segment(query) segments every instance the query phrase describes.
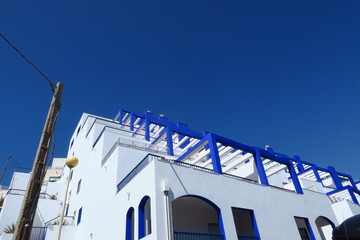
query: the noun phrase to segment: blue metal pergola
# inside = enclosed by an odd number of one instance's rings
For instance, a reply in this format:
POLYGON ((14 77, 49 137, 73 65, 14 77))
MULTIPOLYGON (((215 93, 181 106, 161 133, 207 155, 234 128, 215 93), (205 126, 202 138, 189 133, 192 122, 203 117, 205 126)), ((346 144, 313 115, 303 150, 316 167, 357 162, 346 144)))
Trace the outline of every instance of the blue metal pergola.
MULTIPOLYGON (((323 184, 323 179, 318 172, 331 177, 336 189, 326 194, 330 195, 345 190, 349 191, 350 196, 354 203, 359 204, 355 194, 360 194, 355 182, 351 176, 347 174, 338 172, 332 167, 323 168, 311 163, 301 160, 299 156, 295 156, 291 157, 280 153, 275 152, 269 146, 264 149, 246 145, 210 132, 198 132, 191 129, 184 123, 173 123, 163 116, 156 117, 150 111, 143 114, 138 113, 121 108, 114 119, 123 127, 127 126, 132 133, 132 136, 140 136, 150 143, 150 149, 154 146, 161 145, 166 151, 168 155, 174 157, 176 162, 181 162, 189 159, 195 155, 199 157, 191 162, 196 163, 201 160, 206 163, 211 163, 213 172, 219 174, 223 174, 223 166, 222 157, 226 155, 228 161, 233 157, 239 156, 239 154, 253 157, 254 162, 258 174, 259 182, 264 185, 269 185, 267 174, 264 165, 264 161, 268 164, 275 163, 270 166, 279 165, 283 167, 274 169, 282 170, 286 169, 297 193, 304 194, 299 179, 299 175, 306 173, 311 173, 312 179, 323 184), (347 179, 351 185, 343 186, 342 179, 347 179)), ((242 157, 244 161, 250 158, 242 157)))

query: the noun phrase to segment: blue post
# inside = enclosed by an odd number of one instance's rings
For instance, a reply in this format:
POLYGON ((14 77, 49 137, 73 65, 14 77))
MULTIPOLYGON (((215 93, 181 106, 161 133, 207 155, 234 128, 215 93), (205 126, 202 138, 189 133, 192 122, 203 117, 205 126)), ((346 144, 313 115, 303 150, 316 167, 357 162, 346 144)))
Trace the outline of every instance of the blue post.
POLYGON ((145 114, 145 140, 150 141, 150 117, 154 115, 150 112, 148 110, 145 114))
POLYGON ((295 189, 297 193, 302 194, 303 194, 303 191, 300 183, 295 170, 294 166, 290 160, 290 164, 289 162, 288 166, 290 173, 295 189))
POLYGON ((145 119, 145 140, 150 141, 150 122, 147 116, 145 119))
POLYGON ((125 115, 124 109, 122 108, 121 107, 120 112, 119 122, 122 126, 123 123, 123 119, 125 115))
POLYGON ((173 144, 172 137, 172 131, 170 127, 167 127, 166 135, 167 145, 167 151, 168 155, 173 156, 174 156, 173 144))
POLYGON ((210 149, 210 154, 212 161, 213 169, 214 173, 222 174, 223 173, 222 170, 221 161, 220 159, 215 137, 213 134, 209 133, 207 137, 208 137, 208 145, 210 149))
POLYGON ((354 189, 359 190, 357 187, 357 186, 354 180, 353 180, 352 176, 348 175, 349 176, 346 176, 349 180, 351 184, 354 189))
POLYGON ((328 166, 329 172, 331 175, 333 181, 337 189, 342 189, 343 187, 343 186, 337 172, 334 167, 330 166, 328 166))
POLYGON ((318 169, 316 166, 312 166, 311 169, 312 169, 317 181, 321 183, 323 186, 322 180, 319 174, 318 169))
POLYGON ((348 187, 347 189, 350 195, 352 200, 355 204, 359 205, 359 203, 356 197, 352 188, 348 187))
POLYGON ((294 156, 294 160, 295 159, 297 163, 297 167, 299 171, 299 172, 303 172, 305 170, 303 165, 302 161, 299 156, 294 156))
POLYGON ((131 112, 130 115, 130 130, 133 131, 134 131, 134 127, 135 117, 133 112, 131 112))
POLYGON ((259 150, 256 148, 255 147, 255 152, 254 156, 255 162, 257 169, 260 180, 260 183, 264 185, 269 186, 269 183, 264 168, 261 157, 259 150))

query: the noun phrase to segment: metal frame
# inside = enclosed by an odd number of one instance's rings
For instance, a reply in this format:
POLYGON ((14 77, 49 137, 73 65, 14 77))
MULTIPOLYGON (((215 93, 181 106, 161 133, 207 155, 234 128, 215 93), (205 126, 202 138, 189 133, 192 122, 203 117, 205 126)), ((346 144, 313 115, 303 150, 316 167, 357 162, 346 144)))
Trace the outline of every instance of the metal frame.
MULTIPOLYGON (((121 108, 114 119, 123 127, 128 126, 134 136, 143 130, 144 134, 144 140, 150 142, 150 148, 154 146, 159 145, 166 147, 168 155, 175 158, 175 162, 182 162, 196 154, 200 155, 201 159, 196 159, 193 161, 207 160, 203 165, 208 165, 211 161, 213 172, 217 174, 224 174, 221 160, 221 156, 224 151, 231 151, 235 155, 241 153, 249 153, 253 155, 254 161, 257 171, 260 183, 264 185, 269 186, 268 176, 264 167, 264 160, 268 160, 276 162, 284 166, 277 171, 281 171, 286 167, 290 175, 291 180, 297 193, 304 194, 299 180, 299 176, 309 171, 313 171, 315 177, 314 181, 322 182, 319 171, 324 172, 330 175, 336 187, 335 191, 341 191, 348 188, 350 195, 360 194, 355 182, 350 175, 336 171, 334 167, 323 168, 311 163, 301 160, 299 156, 289 156, 275 152, 269 146, 264 149, 256 147, 249 146, 227 138, 208 132, 197 132, 189 128, 186 124, 170 122, 167 118, 162 116, 156 118, 150 111, 143 114, 138 113, 121 108), (344 187, 341 181, 341 177, 349 180, 351 186, 344 187), (181 152, 180 157, 175 152, 181 152), (227 146, 228 150, 224 150, 227 146)), ((355 198, 352 197, 353 201, 358 204, 355 198)))

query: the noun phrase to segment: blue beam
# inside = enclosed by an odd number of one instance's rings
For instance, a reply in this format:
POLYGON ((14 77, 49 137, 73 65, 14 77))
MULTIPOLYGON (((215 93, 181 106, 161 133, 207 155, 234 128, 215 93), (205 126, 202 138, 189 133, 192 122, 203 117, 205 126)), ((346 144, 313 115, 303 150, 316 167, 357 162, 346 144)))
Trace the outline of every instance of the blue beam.
POLYGON ((289 170, 292 180, 294 186, 297 193, 302 194, 303 194, 303 191, 299 180, 297 175, 293 164, 291 162, 288 166, 289 170))
POLYGON ((148 119, 150 123, 156 124, 158 125, 167 127, 168 126, 175 132, 194 138, 200 139, 203 137, 201 133, 196 132, 185 126, 181 124, 180 125, 178 124, 173 123, 167 120, 167 118, 157 118, 153 116, 150 115, 145 117, 149 118, 148 119))
POLYGON ((134 131, 134 127, 135 117, 133 112, 131 112, 130 115, 130 130, 133 131, 134 131))
POLYGON ((162 136, 166 133, 168 128, 167 127, 163 129, 160 133, 158 137, 154 139, 151 143, 151 145, 155 144, 158 140, 159 141, 160 138, 162 138, 162 136))
POLYGON ((330 170, 327 168, 320 167, 314 164, 311 164, 311 166, 316 166, 316 168, 320 171, 330 173, 330 170))
POLYGON ((344 188, 339 177, 337 172, 334 167, 330 166, 328 166, 328 171, 330 174, 335 185, 337 189, 342 189, 344 188))
MULTIPOLYGON (((186 147, 190 142, 190 141, 189 137, 185 142, 180 145, 181 150, 182 149, 186 147)), ((185 136, 185 135, 179 134, 178 139, 179 143, 185 136)))
POLYGON ((143 124, 144 126, 145 122, 144 120, 132 135, 133 136, 134 136, 139 132, 142 127, 143 129, 143 124))
POLYGON ((318 169, 316 166, 312 166, 311 169, 312 169, 315 176, 318 182, 319 182, 324 186, 321 178, 319 174, 318 169))
POLYGON ((312 171, 314 173, 316 180, 317 181, 321 183, 322 183, 322 181, 318 172, 316 166, 312 166, 312 167, 305 169, 297 174, 300 175, 307 172, 312 171))
MULTIPOLYGON (((311 166, 316 166, 318 170, 331 173, 335 184, 338 188, 342 185, 338 175, 347 176, 355 189, 356 188, 356 184, 350 175, 332 171, 331 169, 320 168, 314 164, 304 161, 302 161, 298 156, 290 157, 283 154, 265 150, 260 148, 253 147, 219 136, 215 134, 212 134, 216 142, 223 144, 223 145, 228 146, 247 152, 264 157, 265 158, 287 165, 294 161, 298 163, 297 166, 300 172, 306 171, 301 163, 311 166)), ((130 122, 130 127, 133 132, 134 128, 134 122, 138 116, 145 120, 145 139, 150 142, 150 133, 149 128, 151 124, 154 124, 170 128, 173 132, 177 133, 182 136, 187 136, 190 138, 203 139, 203 134, 192 130, 186 124, 178 123, 174 123, 170 122, 167 118, 163 117, 156 117, 152 114, 148 113, 144 114, 140 114, 135 112, 129 111, 123 108, 122 107, 116 116, 120 115, 119 119, 119 123, 122 124, 124 123, 123 118, 127 112, 132 118, 130 122)), ((261 171, 258 170, 259 174, 261 171)), ((182 145, 181 147, 186 147, 182 145)), ((264 179, 261 181, 265 181, 264 179)))
POLYGON ((212 162, 213 168, 214 173, 221 174, 223 173, 218 150, 216 139, 214 135, 210 133, 207 136, 209 144, 208 145, 210 149, 210 154, 212 162))
POLYGON ((239 143, 233 140, 228 139, 224 137, 214 134, 213 134, 217 142, 218 142, 224 145, 232 147, 236 149, 239 149, 246 152, 254 153, 255 151, 256 150, 252 147, 248 146, 244 144, 239 143))
POLYGON ((302 161, 299 156, 294 156, 295 162, 297 163, 297 167, 299 171, 300 172, 304 171, 304 167, 302 161))
POLYGON ((267 145, 265 148, 265 150, 271 153, 272 154, 274 154, 273 148, 267 145))
MULTIPOLYGON (((351 197, 353 202, 359 205, 360 205, 355 195, 353 188, 349 187, 351 186, 346 186, 341 189, 336 189, 330 192, 326 193, 328 196, 342 191, 347 190, 349 193, 350 197, 351 197)), ((357 193, 359 194, 358 191, 357 193)))
POLYGON ((312 166, 316 164, 314 164, 303 160, 301 160, 303 164, 312 166))
POLYGON ((145 140, 150 141, 150 125, 151 125, 149 120, 149 116, 153 116, 154 115, 150 112, 146 112, 143 119, 144 119, 145 123, 145 140))
POLYGON ((177 159, 176 158, 175 162, 179 162, 183 160, 184 159, 185 159, 193 154, 194 154, 194 152, 203 146, 205 146, 205 144, 208 144, 208 139, 209 138, 205 137, 203 138, 196 144, 192 147, 191 147, 182 155, 177 159))
POLYGON ((148 118, 145 118, 145 140, 150 141, 150 123, 148 118))
POLYGON ((357 187, 356 183, 352 177, 351 175, 338 172, 338 175, 341 176, 348 178, 351 184, 354 189, 359 190, 357 187))
POLYGON ((170 127, 167 127, 167 132, 166 130, 167 137, 166 135, 167 145, 167 151, 168 155, 173 156, 174 156, 173 144, 172 137, 172 132, 170 127))
POLYGON ((265 158, 269 159, 273 161, 275 161, 284 165, 290 164, 291 162, 290 160, 283 157, 282 157, 275 155, 272 154, 268 152, 267 151, 256 147, 257 151, 259 151, 260 155, 265 158))
POLYGON ((264 185, 269 186, 269 183, 264 168, 261 157, 259 150, 256 147, 255 152, 256 153, 252 155, 254 155, 255 162, 257 169, 258 175, 260 179, 260 183, 264 185))
POLYGON ((120 110, 120 113, 119 122, 122 126, 123 122, 123 119, 126 113, 122 107, 120 110))
POLYGON ((353 202, 358 205, 360 205, 355 195, 354 190, 353 192, 351 188, 351 191, 349 188, 348 190, 353 202))

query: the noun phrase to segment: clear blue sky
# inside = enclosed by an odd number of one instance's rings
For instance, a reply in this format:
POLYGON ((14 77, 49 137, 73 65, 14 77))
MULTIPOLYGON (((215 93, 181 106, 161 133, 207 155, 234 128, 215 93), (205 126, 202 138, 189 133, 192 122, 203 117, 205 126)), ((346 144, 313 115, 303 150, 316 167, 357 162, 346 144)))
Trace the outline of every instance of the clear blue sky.
MULTIPOLYGON (((86 112, 112 118, 121 106, 141 113, 149 109, 158 114, 164 113, 171 121, 180 121, 199 131, 207 130, 249 145, 260 146, 271 145, 275 151, 290 155, 299 155, 302 159, 324 167, 332 165, 339 171, 351 174, 356 179, 360 179, 360 66, 360 1, 352 1, 150 1, 118 0, 90 1, 0 0, 0 31, 55 82, 60 81, 64 83, 63 105, 56 128, 56 144, 55 157, 65 157, 70 137, 82 113, 86 112)), ((13 158, 2 184, 8 184, 14 166, 31 167, 33 162, 51 97, 48 83, 1 40, 0 45, 0 106, 1 120, 0 169, 4 164, 9 153, 13 153, 13 158)))

